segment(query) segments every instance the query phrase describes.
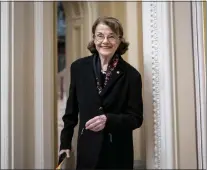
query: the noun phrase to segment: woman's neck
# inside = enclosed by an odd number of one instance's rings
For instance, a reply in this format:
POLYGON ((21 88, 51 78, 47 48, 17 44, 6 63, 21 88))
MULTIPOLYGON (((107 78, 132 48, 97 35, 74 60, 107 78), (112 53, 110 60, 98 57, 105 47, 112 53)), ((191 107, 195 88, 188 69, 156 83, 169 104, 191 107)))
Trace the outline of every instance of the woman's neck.
POLYGON ((108 64, 113 56, 107 57, 101 56, 100 54, 101 68, 104 72, 105 71, 107 70, 108 64))

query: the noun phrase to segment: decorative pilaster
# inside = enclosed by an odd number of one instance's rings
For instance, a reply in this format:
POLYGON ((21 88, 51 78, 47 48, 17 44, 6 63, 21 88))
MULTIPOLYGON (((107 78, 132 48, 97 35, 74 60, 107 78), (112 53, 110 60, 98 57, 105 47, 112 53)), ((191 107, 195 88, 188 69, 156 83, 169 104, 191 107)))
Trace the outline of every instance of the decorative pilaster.
POLYGON ((35 29, 34 53, 35 51, 34 58, 34 69, 35 73, 34 78, 34 87, 36 92, 34 93, 35 111, 35 162, 35 168, 44 168, 44 123, 43 125, 44 119, 44 113, 43 92, 43 81, 44 83, 43 76, 43 63, 44 59, 43 50, 44 46, 43 45, 43 28, 44 24, 43 17, 43 2, 34 2, 34 22, 35 29))
POLYGON ((49 169, 54 168, 55 163, 54 156, 55 152, 54 148, 54 129, 55 123, 54 116, 55 118, 54 107, 56 101, 54 97, 54 61, 54 39, 53 11, 53 7, 54 7, 52 2, 34 2, 34 49, 34 89, 35 93, 34 98, 34 102, 35 136, 35 168, 45 169, 49 169))
POLYGON ((201 5, 206 5, 206 3, 198 2, 192 2, 192 14, 193 34, 193 38, 194 50, 193 48, 194 56, 194 66, 195 86, 196 108, 196 114, 197 142, 197 146, 198 169, 206 169, 207 160, 206 149, 206 131, 207 127, 206 120, 206 72, 205 54, 205 48, 206 40, 205 35, 206 29, 204 26, 205 19, 204 12, 203 10, 207 8, 201 5))
POLYGON ((154 165, 155 169, 160 169, 161 167, 161 132, 160 125, 161 127, 160 110, 160 92, 159 88, 160 84, 160 80, 159 75, 160 77, 159 60, 159 49, 160 47, 158 34, 157 7, 157 2, 151 2, 150 7, 151 7, 150 12, 150 25, 151 35, 150 33, 151 39, 151 43, 152 51, 151 49, 152 63, 152 89, 153 106, 154 124, 154 165))
POLYGON ((147 122, 151 119, 146 128, 147 143, 147 147, 154 147, 154 152, 147 149, 147 168, 157 169, 174 168, 174 155, 173 148, 174 150, 173 117, 174 114, 173 109, 173 83, 172 85, 173 77, 172 70, 173 66, 171 61, 173 57, 173 51, 172 34, 171 30, 172 26, 170 2, 142 2, 143 8, 143 26, 144 58, 144 85, 144 101, 147 106, 143 109, 146 111, 147 122), (148 140, 152 140, 150 136, 153 136, 153 143, 148 140), (150 159, 153 155, 153 161, 150 159), (148 107, 151 103, 152 107, 148 107), (153 116, 149 115, 153 112, 153 116))
POLYGON ((11 142, 9 125, 11 122, 9 115, 10 113, 9 106, 9 102, 10 98, 9 95, 10 87, 9 83, 10 75, 9 68, 10 70, 10 31, 11 33, 10 26, 10 19, 9 19, 11 15, 10 10, 10 2, 1 2, 1 169, 7 169, 11 168, 9 160, 10 158, 10 148, 10 142, 11 142))

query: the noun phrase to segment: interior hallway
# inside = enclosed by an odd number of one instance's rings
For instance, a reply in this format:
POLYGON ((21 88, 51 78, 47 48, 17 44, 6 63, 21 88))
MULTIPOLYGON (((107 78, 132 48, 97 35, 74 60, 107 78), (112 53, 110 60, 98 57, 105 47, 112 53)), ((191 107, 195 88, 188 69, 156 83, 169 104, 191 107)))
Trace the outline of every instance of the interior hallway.
MULTIPOLYGON (((136 167, 151 169, 197 169, 206 169, 206 49, 206 3, 198 2, 88 2, 62 2, 65 20, 65 31, 63 37, 58 36, 58 2, 1 2, 1 107, 1 169, 13 168, 17 169, 38 168, 44 169, 54 168, 57 162, 59 135, 62 125, 61 119, 67 97, 70 75, 69 71, 70 65, 77 58, 86 56, 90 53, 86 48, 88 42, 91 38, 91 27, 95 19, 99 16, 108 15, 116 17, 122 22, 125 33, 125 38, 130 42, 129 51, 123 58, 141 72, 143 83, 143 92, 145 121, 141 129, 134 131, 134 160, 136 167), (58 43, 63 45, 63 49, 58 50, 58 43), (62 67, 58 66, 58 60, 63 63, 62 67)), ((74 134, 74 146, 78 134, 74 134)))

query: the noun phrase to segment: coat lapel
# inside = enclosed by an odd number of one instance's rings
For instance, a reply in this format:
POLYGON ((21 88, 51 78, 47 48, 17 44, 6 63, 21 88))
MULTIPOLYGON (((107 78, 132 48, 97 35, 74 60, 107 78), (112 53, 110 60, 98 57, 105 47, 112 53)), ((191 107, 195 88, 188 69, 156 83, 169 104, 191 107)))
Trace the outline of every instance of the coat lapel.
MULTIPOLYGON (((99 102, 100 98, 100 94, 99 96, 96 83, 96 74, 94 68, 94 56, 90 56, 90 61, 89 59, 87 63, 86 64, 86 68, 88 69, 85 69, 83 74, 85 75, 86 79, 83 80, 85 80, 85 84, 86 82, 90 84, 89 86, 92 90, 91 94, 95 94, 94 95, 98 100, 99 102)), ((97 101, 96 99, 95 101, 97 101)))
POLYGON ((117 80, 123 76, 125 72, 125 68, 123 67, 125 67, 124 60, 120 57, 119 63, 118 63, 116 67, 112 73, 112 74, 109 80, 107 85, 105 86, 100 94, 101 97, 103 97, 111 87, 115 84, 117 80))

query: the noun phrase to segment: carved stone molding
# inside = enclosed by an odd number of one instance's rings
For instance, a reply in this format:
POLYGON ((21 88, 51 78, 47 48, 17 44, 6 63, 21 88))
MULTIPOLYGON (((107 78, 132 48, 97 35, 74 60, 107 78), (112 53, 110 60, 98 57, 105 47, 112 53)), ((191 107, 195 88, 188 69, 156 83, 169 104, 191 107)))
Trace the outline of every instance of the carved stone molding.
POLYGON ((150 20, 151 40, 151 44, 152 50, 151 48, 152 66, 152 91, 153 105, 154 125, 154 168, 156 169, 160 169, 161 165, 161 154, 160 156, 161 150, 161 142, 160 115, 160 95, 159 88, 160 84, 159 79, 159 60, 158 55, 159 51, 158 32, 157 13, 157 2, 151 2, 150 7, 150 20))
POLYGON ((157 2, 146 2, 142 3, 143 7, 143 35, 144 69, 144 108, 145 114, 147 118, 146 121, 147 127, 146 134, 147 144, 146 155, 147 169, 170 169, 174 168, 174 133, 173 129, 174 125, 173 97, 174 93, 173 78, 173 63, 172 61, 174 57, 173 52, 173 37, 172 31, 173 27, 172 16, 172 4, 168 2, 157 2))

